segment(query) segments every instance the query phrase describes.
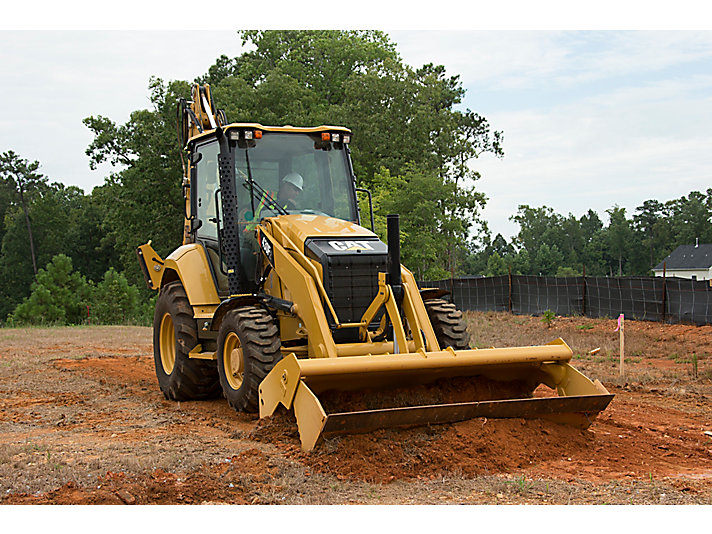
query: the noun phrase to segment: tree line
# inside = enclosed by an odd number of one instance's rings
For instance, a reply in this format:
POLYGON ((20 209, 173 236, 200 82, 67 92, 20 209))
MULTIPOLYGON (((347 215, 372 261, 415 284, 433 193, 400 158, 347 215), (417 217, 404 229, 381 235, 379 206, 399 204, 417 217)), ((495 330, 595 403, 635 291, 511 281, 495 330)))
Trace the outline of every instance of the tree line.
POLYGON ((559 214, 547 206, 535 207, 520 204, 518 212, 510 218, 519 225, 519 233, 508 240, 499 234, 490 240, 479 250, 473 251, 465 261, 463 271, 469 274, 500 275, 509 273, 554 276, 615 276, 652 275, 652 269, 679 245, 701 243, 712 243, 712 187, 704 192, 692 191, 687 195, 665 202, 650 199, 645 201, 629 216, 624 208, 616 205, 606 210, 607 225, 593 209, 580 217, 559 214))
MULTIPOLYGON (((503 134, 476 112, 460 109, 465 92, 459 77, 447 75, 444 67, 429 63, 417 69, 404 63, 388 35, 378 31, 314 31, 241 31, 238 35, 250 50, 233 59, 223 55, 194 82, 209 83, 218 106, 225 109, 229 122, 259 122, 270 125, 345 125, 353 130, 351 149, 358 185, 372 190, 376 230, 385 239, 385 220, 388 213, 401 213, 402 262, 421 280, 505 271, 551 274, 586 269, 591 274, 626 274, 645 271, 660 254, 684 239, 692 228, 684 218, 709 217, 710 194, 693 193, 671 206, 648 200, 630 221, 620 207, 611 208, 607 227, 593 211, 580 218, 555 214, 550 208, 522 206, 513 218, 520 226, 520 233, 509 241, 500 235, 493 238, 480 214, 487 198, 474 187, 479 176, 472 163, 484 153, 503 158, 503 134)), ((0 167, 0 321, 81 323, 93 320, 100 322, 150 322, 152 293, 146 287, 135 256, 136 246, 152 239, 155 250, 164 257, 181 243, 184 206, 181 187, 182 161, 176 138, 176 101, 191 96, 189 81, 152 79, 148 85, 151 107, 134 111, 123 125, 99 114, 83 119, 94 138, 86 150, 91 168, 109 162, 114 171, 89 194, 41 175, 39 162, 31 162, 10 151, 1 154, 0 167), (47 310, 51 303, 62 302, 61 309, 47 310), (111 302, 121 303, 112 314, 111 302)), ((362 214, 368 213, 367 203, 361 199, 362 214)))

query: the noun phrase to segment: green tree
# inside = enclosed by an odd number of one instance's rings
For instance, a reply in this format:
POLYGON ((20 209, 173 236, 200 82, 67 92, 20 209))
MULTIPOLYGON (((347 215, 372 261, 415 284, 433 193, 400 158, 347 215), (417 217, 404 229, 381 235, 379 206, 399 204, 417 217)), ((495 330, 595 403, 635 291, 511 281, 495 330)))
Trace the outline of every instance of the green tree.
POLYGON ((518 247, 526 248, 530 254, 535 255, 542 244, 546 243, 550 246, 557 245, 561 250, 562 246, 562 217, 551 208, 546 206, 535 208, 525 205, 519 205, 517 214, 510 217, 511 220, 519 225, 520 229, 514 241, 518 247))
POLYGON ((103 324, 123 324, 137 322, 141 320, 142 311, 139 290, 128 282, 125 276, 111 267, 105 274, 102 280, 97 284, 92 296, 90 310, 92 321, 103 324))
POLYGON ((385 238, 385 216, 391 213, 401 213, 401 250, 403 263, 412 270, 420 280, 448 277, 452 274, 451 243, 466 249, 470 226, 477 217, 477 213, 483 202, 481 194, 470 189, 458 188, 455 184, 414 166, 407 166, 402 176, 392 176, 386 168, 378 176, 379 185, 374 194, 374 209, 376 216, 376 230, 385 238))
POLYGON ((685 244, 695 244, 697 238, 702 243, 712 243, 712 228, 711 211, 709 205, 709 197, 697 191, 692 191, 687 195, 667 203, 675 246, 685 244))
MULTIPOLYGON (((36 259, 38 265, 47 265, 55 255, 65 252, 80 266, 85 259, 80 253, 82 243, 77 239, 93 240, 93 236, 84 235, 73 227, 72 222, 75 212, 80 209, 85 197, 82 191, 75 187, 68 187, 58 183, 45 184, 32 195, 26 197, 32 199, 27 208, 35 237, 36 259)), ((31 286, 35 276, 27 245, 28 241, 25 216, 21 207, 17 205, 10 208, 5 220, 6 230, 0 250, 0 271, 3 275, 0 279, 0 318, 4 319, 22 300, 30 294, 31 286)))
POLYGON ((72 259, 79 272, 92 281, 98 282, 110 267, 119 264, 119 259, 112 237, 107 235, 105 231, 105 211, 102 207, 99 194, 77 196, 73 201, 70 209, 66 214, 65 242, 67 246, 64 250, 72 259))
POLYGON ((487 269, 484 276, 496 276, 508 274, 508 268, 504 259, 495 251, 489 257, 487 263, 487 269))
POLYGON ((200 80, 204 83, 218 84, 228 77, 240 77, 254 87, 264 83, 269 75, 276 71, 298 81, 300 85, 316 93, 327 105, 340 103, 344 100, 343 86, 352 73, 380 67, 386 59, 398 59, 395 46, 382 31, 302 30, 266 31, 258 30, 239 31, 244 45, 249 43, 254 46, 254 50, 246 52, 237 58, 229 59, 222 55, 200 80))
POLYGON ((571 267, 560 266, 557 270, 555 274, 556 277, 570 277, 581 276, 581 272, 580 272, 575 269, 571 267))
POLYGON ((121 169, 109 176, 101 187, 95 188, 92 195, 97 207, 104 213, 103 226, 106 241, 115 247, 119 264, 130 282, 143 287, 143 278, 136 260, 135 251, 137 246, 151 239, 157 252, 164 256, 181 244, 184 207, 181 191, 181 166, 175 128, 175 102, 178 97, 189 97, 189 84, 182 82, 165 83, 159 79, 152 79, 150 85, 152 110, 134 111, 125 125, 117 125, 109 119, 101 116, 86 118, 83 123, 94 133, 94 139, 87 150, 93 168, 100 163, 107 162, 121 169))
MULTIPOLYGON (((579 255, 582 272, 585 267, 587 275, 594 275, 599 268, 600 254, 595 243, 600 236, 603 227, 603 223, 597 213, 589 208, 586 214, 579 218, 579 223, 583 244, 579 255)), ((603 268, 601 268, 599 273, 603 273, 603 268)))
POLYGON ((623 270, 624 260, 631 251, 631 244, 632 232, 630 224, 625 215, 625 209, 616 205, 606 211, 610 219, 606 234, 609 252, 612 258, 616 261, 618 270, 618 276, 623 276, 623 270))
POLYGON ((512 256, 512 272, 515 274, 532 274, 534 271, 531 265, 531 261, 529 253, 526 249, 522 249, 512 256))
POLYGON ((654 267, 657 263, 656 259, 660 245, 661 229, 661 220, 663 216, 663 204, 656 200, 645 200, 642 205, 636 208, 636 213, 633 217, 632 224, 633 229, 639 236, 639 240, 642 246, 648 250, 648 256, 647 269, 654 267))
POLYGON ((563 259, 563 255, 555 244, 550 247, 548 243, 542 243, 536 253, 533 264, 534 270, 534 274, 538 274, 546 276, 550 276, 555 275, 562 263, 563 259))
POLYGON ((86 315, 86 306, 90 300, 91 288, 83 276, 73 270, 71 258, 63 254, 59 254, 43 269, 39 270, 35 281, 32 285, 32 294, 16 307, 11 317, 11 322, 18 324, 78 324, 84 322, 86 315))
MULTIPOLYGON (((21 158, 11 150, 0 154, 0 176, 4 184, 3 190, 9 187, 17 196, 18 202, 22 209, 25 221, 30 255, 34 274, 37 275, 37 261, 31 222, 28 206, 34 193, 46 185, 47 179, 38 172, 39 162, 35 161, 31 163, 27 160, 21 158)), ((2 214, 5 215, 7 208, 5 207, 2 214)))

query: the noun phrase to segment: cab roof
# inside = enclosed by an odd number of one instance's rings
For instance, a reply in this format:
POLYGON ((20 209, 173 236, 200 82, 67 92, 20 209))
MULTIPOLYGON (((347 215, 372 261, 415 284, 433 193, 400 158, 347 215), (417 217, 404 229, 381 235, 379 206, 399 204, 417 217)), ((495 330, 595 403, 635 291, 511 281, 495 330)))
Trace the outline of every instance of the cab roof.
MULTIPOLYGON (((351 133, 351 130, 345 127, 337 126, 323 125, 315 127, 297 127, 289 125, 279 126, 266 126, 259 123, 232 123, 224 127, 225 132, 236 129, 240 130, 249 129, 260 130, 266 132, 300 133, 338 132, 351 133)), ((206 131, 191 138, 188 142, 192 142, 204 138, 208 137, 215 133, 214 129, 206 131)))

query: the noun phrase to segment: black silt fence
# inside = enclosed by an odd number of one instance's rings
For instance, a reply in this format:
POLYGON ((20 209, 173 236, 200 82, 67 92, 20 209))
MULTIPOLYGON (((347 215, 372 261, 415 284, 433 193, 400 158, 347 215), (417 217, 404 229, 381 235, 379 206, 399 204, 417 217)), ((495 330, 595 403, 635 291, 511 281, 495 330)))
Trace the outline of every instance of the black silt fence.
POLYGON ((509 281, 507 276, 497 276, 493 277, 479 277, 452 279, 447 279, 429 282, 420 282, 418 287, 425 287, 443 289, 450 292, 449 298, 460 310, 485 311, 509 311, 509 281))
POLYGON ((586 315, 592 317, 616 317, 622 312, 626 318, 640 320, 663 321, 666 315, 664 307, 664 288, 666 279, 653 277, 595 278, 586 277, 586 315))
POLYGON ((675 278, 671 279, 667 278, 666 283, 666 320, 673 322, 688 322, 703 325, 712 323, 712 289, 707 281, 699 281, 675 278))
POLYGON ((524 314, 541 315, 548 309, 559 315, 583 315, 583 296, 585 291, 583 278, 577 277, 563 277, 559 278, 521 275, 512 275, 512 298, 511 311, 516 314, 524 314))
POLYGON ((698 281, 676 278, 648 277, 626 277, 616 278, 594 277, 550 277, 519 275, 504 276, 449 279, 419 283, 420 288, 433 287, 450 291, 450 299, 460 310, 487 311, 507 311, 517 314, 541 315, 548 309, 558 315, 582 315, 592 317, 616 317, 623 312, 628 319, 692 323, 700 325, 712 324, 712 289, 707 281, 698 281))

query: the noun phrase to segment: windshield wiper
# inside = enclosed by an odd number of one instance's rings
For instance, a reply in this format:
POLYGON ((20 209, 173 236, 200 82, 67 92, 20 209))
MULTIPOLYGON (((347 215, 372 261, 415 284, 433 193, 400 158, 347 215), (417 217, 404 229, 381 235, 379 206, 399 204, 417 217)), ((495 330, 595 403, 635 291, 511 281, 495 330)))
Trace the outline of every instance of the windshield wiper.
POLYGON ((247 170, 246 180, 243 184, 243 186, 250 191, 251 199, 251 203, 253 218, 256 216, 255 211, 255 199, 264 204, 265 207, 274 209, 282 215, 287 215, 288 211, 279 205, 266 190, 253 180, 249 160, 249 156, 247 150, 245 150, 245 154, 247 170), (255 194, 256 192, 259 196, 259 199, 255 194))

